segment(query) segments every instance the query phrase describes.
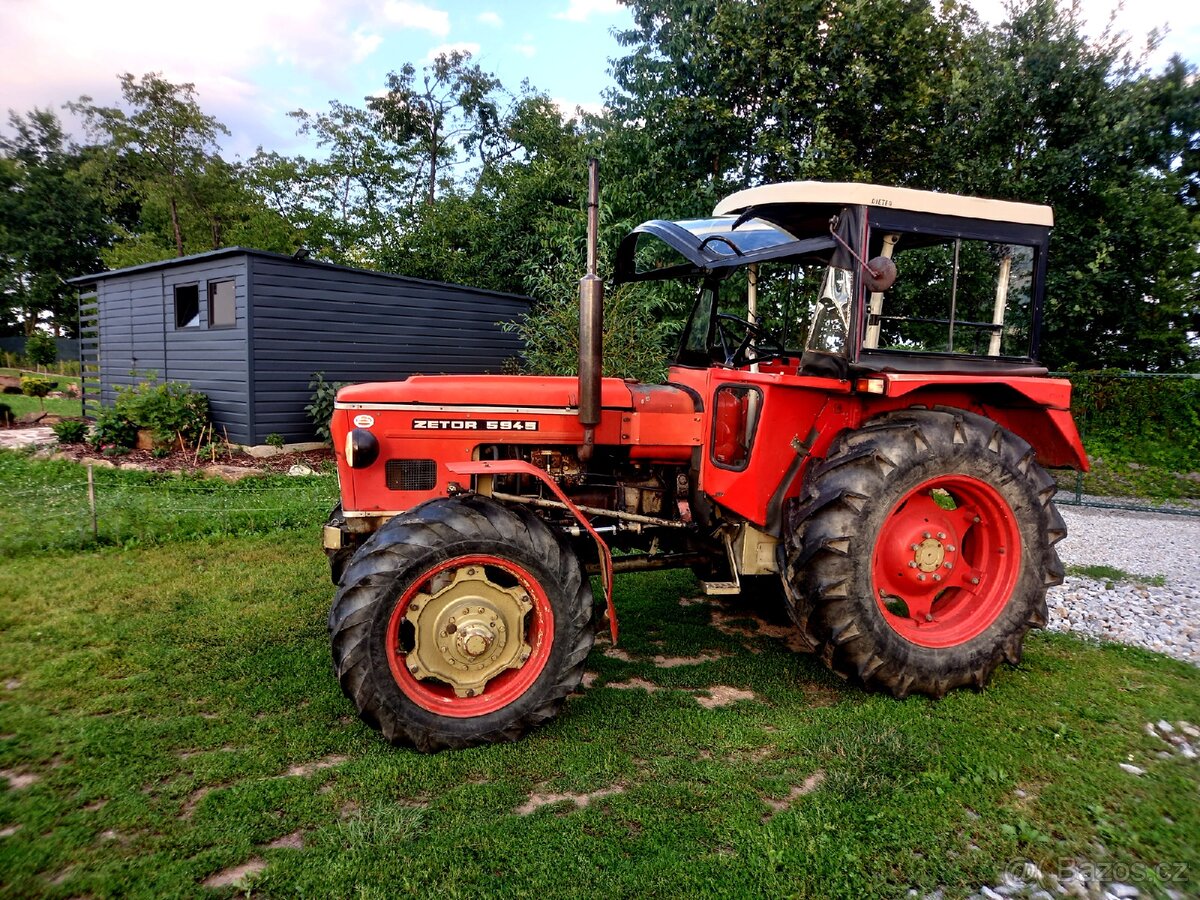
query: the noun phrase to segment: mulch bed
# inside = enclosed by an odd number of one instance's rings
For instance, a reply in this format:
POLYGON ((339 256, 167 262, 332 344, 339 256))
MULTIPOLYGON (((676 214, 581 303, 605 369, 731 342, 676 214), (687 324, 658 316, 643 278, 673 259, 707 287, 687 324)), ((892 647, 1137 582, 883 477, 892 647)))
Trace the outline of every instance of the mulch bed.
POLYGON ((217 453, 215 462, 211 454, 200 454, 198 458, 193 450, 184 451, 174 450, 163 456, 156 456, 147 450, 133 450, 119 456, 102 456, 88 444, 56 444, 55 449, 59 457, 80 461, 100 458, 120 466, 132 464, 141 470, 165 472, 199 472, 213 465, 242 469, 268 474, 286 474, 294 465, 304 465, 316 471, 327 470, 333 464, 334 454, 330 448, 291 453, 285 453, 265 458, 257 458, 238 451, 217 453))

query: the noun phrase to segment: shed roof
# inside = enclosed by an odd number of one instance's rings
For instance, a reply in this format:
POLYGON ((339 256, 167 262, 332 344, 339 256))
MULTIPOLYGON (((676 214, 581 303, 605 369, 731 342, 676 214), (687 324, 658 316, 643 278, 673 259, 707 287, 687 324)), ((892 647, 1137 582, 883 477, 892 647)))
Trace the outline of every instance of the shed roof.
MULTIPOLYGON (((395 281, 438 286, 446 283, 380 271, 346 266, 243 247, 229 247, 216 250, 141 264, 67 279, 67 284, 84 285, 126 275, 176 267, 197 262, 244 255, 283 261, 299 266, 346 272, 358 273, 395 281)), ((452 285, 485 294, 529 302, 532 298, 522 295, 462 285, 452 285)))

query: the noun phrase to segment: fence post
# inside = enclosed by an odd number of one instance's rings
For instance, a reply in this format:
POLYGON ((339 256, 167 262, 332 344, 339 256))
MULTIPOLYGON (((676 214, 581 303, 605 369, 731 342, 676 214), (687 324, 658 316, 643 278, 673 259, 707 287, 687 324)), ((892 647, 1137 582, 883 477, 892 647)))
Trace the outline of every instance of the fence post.
POLYGON ((98 528, 95 496, 94 473, 94 467, 90 462, 87 467, 87 475, 88 497, 92 531, 94 540, 98 540, 98 528))

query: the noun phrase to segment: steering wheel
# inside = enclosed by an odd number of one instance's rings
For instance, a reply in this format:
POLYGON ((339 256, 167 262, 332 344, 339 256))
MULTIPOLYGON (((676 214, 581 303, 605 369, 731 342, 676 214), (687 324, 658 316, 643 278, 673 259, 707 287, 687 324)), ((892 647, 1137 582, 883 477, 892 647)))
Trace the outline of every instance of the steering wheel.
POLYGON ((716 357, 725 366, 737 368, 750 363, 791 355, 775 335, 758 325, 728 313, 718 313, 716 317, 716 333, 719 351, 716 357), (719 359, 723 353, 724 360, 719 359))

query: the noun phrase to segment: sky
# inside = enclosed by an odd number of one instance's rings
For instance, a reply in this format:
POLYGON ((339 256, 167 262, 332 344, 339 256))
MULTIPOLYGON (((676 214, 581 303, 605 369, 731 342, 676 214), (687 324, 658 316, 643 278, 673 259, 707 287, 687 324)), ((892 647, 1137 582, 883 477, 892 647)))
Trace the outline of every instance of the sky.
MULTIPOLYGON (((247 158, 258 147, 294 153, 306 146, 286 113, 296 109, 323 111, 331 99, 360 106, 364 97, 382 89, 388 73, 411 61, 418 69, 441 50, 468 49, 478 63, 514 92, 525 78, 569 112, 580 106, 597 109, 610 82, 609 60, 623 54, 613 33, 631 25, 630 13, 615 0, 204 0, 198 3, 174 4, 151 0, 0 0, 0 108, 24 112, 36 106, 59 108, 83 94, 106 106, 119 100, 118 73, 159 72, 172 83, 194 82, 202 109, 225 124, 233 134, 221 142, 226 153, 247 158)), ((1116 23, 1141 43, 1150 28, 1171 28, 1151 63, 1157 69, 1175 52, 1192 62, 1200 62, 1200 4, 1165 0, 1138 0, 1133 11, 1122 12, 1116 23)), ((1100 33, 1113 7, 1112 0, 1082 0, 1090 32, 1100 33)), ((1004 0, 974 0, 985 21, 999 21, 1004 0)))

